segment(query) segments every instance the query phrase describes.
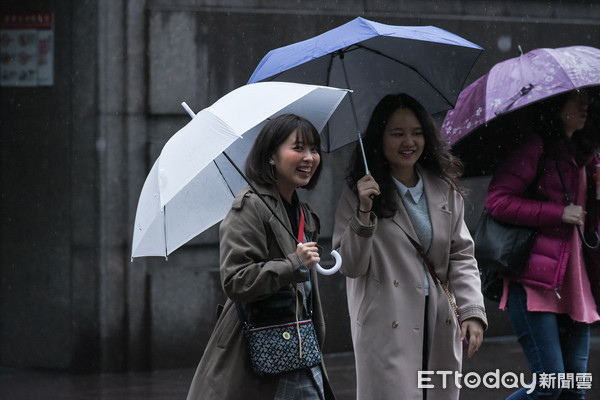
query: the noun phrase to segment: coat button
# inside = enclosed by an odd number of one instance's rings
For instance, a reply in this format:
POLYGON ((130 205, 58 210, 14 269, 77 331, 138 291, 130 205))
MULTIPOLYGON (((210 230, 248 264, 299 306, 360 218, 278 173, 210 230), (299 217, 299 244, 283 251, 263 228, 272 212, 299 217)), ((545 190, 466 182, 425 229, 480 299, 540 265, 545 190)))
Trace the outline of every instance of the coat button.
POLYGON ((291 334, 288 332, 284 332, 282 336, 283 336, 284 340, 290 340, 291 338, 291 334))
POLYGON ((448 318, 446 320, 446 325, 449 326, 451 325, 451 320, 452 319, 448 318))
POLYGON ((394 329, 398 327, 398 323, 397 321, 393 321, 392 325, 392 329, 393 327, 394 329))
POLYGON ((398 280, 394 280, 394 286, 397 287, 399 286, 399 281, 398 280))

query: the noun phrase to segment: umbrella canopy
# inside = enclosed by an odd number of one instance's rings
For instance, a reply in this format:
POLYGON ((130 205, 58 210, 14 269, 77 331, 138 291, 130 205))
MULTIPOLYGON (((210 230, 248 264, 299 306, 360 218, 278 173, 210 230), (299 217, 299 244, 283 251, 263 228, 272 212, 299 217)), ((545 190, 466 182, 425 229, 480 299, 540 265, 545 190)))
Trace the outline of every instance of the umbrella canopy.
POLYGON ((207 108, 201 111, 184 127, 169 139, 148 175, 141 192, 136 213, 132 245, 132 258, 142 256, 166 256, 205 230, 223 219, 229 210, 234 196, 246 183, 231 163, 222 154, 226 149, 230 158, 238 165, 244 165, 246 157, 256 137, 268 119, 286 113, 296 114, 308 119, 320 132, 348 90, 327 87, 279 82, 264 82, 241 87, 229 93, 207 108))
POLYGON ((497 164, 518 142, 521 131, 517 130, 511 122, 518 119, 519 111, 527 111, 526 107, 559 94, 573 90, 600 85, 600 49, 584 46, 573 46, 553 49, 549 48, 540 48, 496 64, 489 72, 468 86, 460 95, 454 109, 448 112, 442 125, 441 132, 453 147, 455 154, 461 158, 465 166, 465 176, 479 176, 491 174, 497 164))
POLYGON ((340 106, 329 122, 327 131, 324 137, 324 150, 329 152, 360 138, 358 120, 365 124, 378 101, 387 94, 398 92, 408 93, 422 103, 431 114, 447 110, 453 106, 474 63, 483 49, 477 45, 449 32, 433 26, 392 26, 372 21, 359 17, 345 24, 310 39, 270 51, 260 62, 249 81, 253 82, 273 80, 351 88, 353 92, 340 106))

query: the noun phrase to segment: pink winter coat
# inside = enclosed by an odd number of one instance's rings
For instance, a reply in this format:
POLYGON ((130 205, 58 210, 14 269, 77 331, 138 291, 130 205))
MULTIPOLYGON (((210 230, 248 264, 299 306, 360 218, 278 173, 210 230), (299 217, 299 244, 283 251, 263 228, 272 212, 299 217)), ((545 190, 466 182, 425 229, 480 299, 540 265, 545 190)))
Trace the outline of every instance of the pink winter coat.
MULTIPOLYGON (((538 165, 543 152, 543 140, 537 135, 531 135, 499 167, 489 186, 486 207, 491 216, 507 223, 537 227, 538 231, 535 243, 526 269, 520 280, 529 285, 560 291, 568 262, 572 241, 574 225, 565 224, 562 220, 563 211, 567 203, 565 194, 555 162, 555 157, 563 173, 571 199, 575 201, 581 183, 578 178, 580 168, 571 154, 564 147, 546 149, 546 154, 542 160, 544 164, 537 182, 535 199, 522 197, 527 188, 532 184, 538 171, 538 165)), ((597 201, 588 202, 588 215, 597 216, 597 201)), ((588 183, 592 185, 591 189, 595 190, 592 175, 588 174, 588 183)), ((597 228, 597 221, 593 222, 588 219, 587 223, 597 228)), ((596 165, 597 158, 589 164, 596 165)))

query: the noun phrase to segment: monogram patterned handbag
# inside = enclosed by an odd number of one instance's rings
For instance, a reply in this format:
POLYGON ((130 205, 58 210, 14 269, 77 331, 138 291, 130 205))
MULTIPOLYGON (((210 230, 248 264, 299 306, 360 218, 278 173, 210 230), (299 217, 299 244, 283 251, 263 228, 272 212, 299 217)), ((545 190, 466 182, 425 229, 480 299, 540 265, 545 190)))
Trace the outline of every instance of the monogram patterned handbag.
POLYGON ((276 374, 313 367, 321 363, 321 354, 316 333, 311 319, 295 322, 254 328, 247 324, 245 326, 245 335, 247 346, 254 371, 259 374, 276 374))

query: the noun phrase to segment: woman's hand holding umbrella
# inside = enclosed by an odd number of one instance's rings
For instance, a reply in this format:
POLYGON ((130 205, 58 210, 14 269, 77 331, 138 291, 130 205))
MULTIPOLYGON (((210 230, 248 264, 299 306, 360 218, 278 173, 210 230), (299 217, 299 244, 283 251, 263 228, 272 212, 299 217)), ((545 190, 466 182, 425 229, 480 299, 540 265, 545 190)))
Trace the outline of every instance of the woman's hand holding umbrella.
POLYGON ((319 251, 316 242, 308 242, 304 243, 298 244, 296 252, 298 256, 304 265, 309 269, 315 267, 320 261, 319 251))
POLYGON ((584 221, 585 213, 582 207, 577 205, 572 205, 572 204, 565 207, 563 211, 562 217, 562 221, 568 224, 582 226, 584 221))
POLYGON ((357 187, 359 200, 358 215, 360 221, 365 224, 369 224, 370 215, 369 215, 372 208, 374 196, 376 196, 380 194, 379 186, 373 177, 369 173, 357 181, 357 187))

